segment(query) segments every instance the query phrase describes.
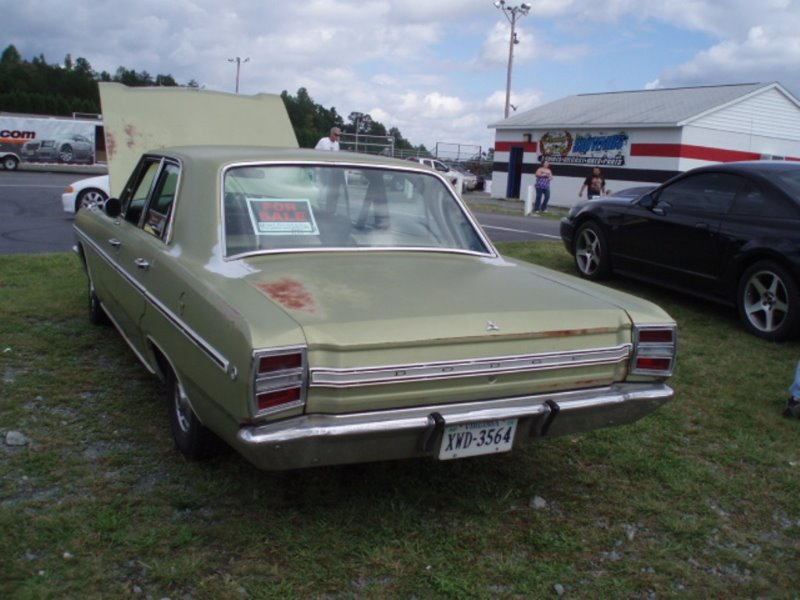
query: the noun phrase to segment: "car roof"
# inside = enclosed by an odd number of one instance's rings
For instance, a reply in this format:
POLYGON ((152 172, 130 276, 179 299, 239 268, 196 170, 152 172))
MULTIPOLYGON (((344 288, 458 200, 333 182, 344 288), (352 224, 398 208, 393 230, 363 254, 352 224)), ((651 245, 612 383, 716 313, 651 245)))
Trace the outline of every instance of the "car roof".
POLYGON ((377 155, 346 152, 334 152, 300 148, 282 148, 254 145, 239 145, 235 146, 223 145, 191 145, 162 148, 151 150, 147 154, 170 157, 183 162, 204 162, 209 168, 212 164, 219 168, 239 164, 274 162, 299 163, 330 163, 344 166, 363 167, 388 167, 429 171, 427 167, 418 163, 411 164, 407 161, 377 155))
POLYGON ((718 172, 722 171, 726 172, 744 174, 767 175, 771 173, 800 170, 800 162, 793 161, 773 160, 761 160, 759 161, 744 161, 721 163, 699 167, 688 172, 694 172, 713 171, 718 172))

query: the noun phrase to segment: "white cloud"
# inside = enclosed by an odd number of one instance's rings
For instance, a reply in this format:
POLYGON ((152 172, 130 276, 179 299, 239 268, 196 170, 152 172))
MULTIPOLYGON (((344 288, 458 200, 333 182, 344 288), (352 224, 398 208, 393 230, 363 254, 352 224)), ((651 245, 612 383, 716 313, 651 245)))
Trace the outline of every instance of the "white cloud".
MULTIPOLYGON (((7 44, 14 44, 27 60, 44 53, 48 63, 62 62, 65 54, 88 59, 95 70, 113 73, 121 66, 155 74, 170 74, 183 84, 193 79, 209 89, 233 91, 236 67, 227 60, 237 56, 251 60, 241 65, 240 90, 244 93, 295 91, 304 86, 315 101, 346 116, 352 111, 368 112, 388 127, 397 126, 408 140, 431 147, 442 140, 489 145, 493 134, 485 125, 503 118, 510 24, 490 1, 431 0, 311 0, 305 3, 255 0, 189 0, 121 2, 114 0, 30 0, 5 3, 4 18, 7 44)), ((730 82, 778 80, 795 92, 800 90, 800 0, 610 0, 536 0, 529 15, 519 19, 516 30, 520 43, 515 45, 511 102, 521 111, 564 96, 581 92, 730 82), (605 49, 624 48, 611 62, 602 60, 605 49), (633 60, 639 61, 641 76, 631 79, 633 60), (654 35, 663 30, 676 33, 674 41, 654 35)))

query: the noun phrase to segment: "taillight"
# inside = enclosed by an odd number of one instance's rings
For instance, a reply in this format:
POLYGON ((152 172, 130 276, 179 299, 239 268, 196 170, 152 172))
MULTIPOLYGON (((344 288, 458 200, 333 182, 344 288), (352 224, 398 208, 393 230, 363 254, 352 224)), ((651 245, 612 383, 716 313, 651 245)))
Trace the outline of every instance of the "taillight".
POLYGON ((634 348, 631 373, 641 375, 670 376, 674 369, 677 345, 676 325, 650 325, 648 326, 634 326, 633 335, 634 348))
POLYGON ((306 348, 283 348, 281 349, 257 352, 254 358, 254 413, 257 417, 301 406, 305 403, 306 375, 306 348))

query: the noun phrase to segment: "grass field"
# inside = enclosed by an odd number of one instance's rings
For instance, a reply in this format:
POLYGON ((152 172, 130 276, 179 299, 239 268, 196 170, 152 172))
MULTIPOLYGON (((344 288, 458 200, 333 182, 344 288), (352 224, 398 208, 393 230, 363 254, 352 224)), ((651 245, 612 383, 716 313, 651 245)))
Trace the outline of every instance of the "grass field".
MULTIPOLYGON (((410 461, 277 473, 260 472, 233 453, 205 463, 187 463, 177 454, 170 439, 161 383, 147 374, 113 329, 89 326, 86 314, 86 283, 76 257, 67 255, 0 256, 0 559, 0 599, 168 598, 175 600, 266 598, 556 598, 560 592, 567 598, 798 598, 800 583, 800 422, 780 417, 800 349, 799 344, 772 345, 745 334, 729 310, 617 278, 609 284, 662 304, 679 323, 679 352, 674 401, 633 426, 534 443, 512 454, 454 462, 410 461), (8 446, 10 432, 22 433, 28 444, 8 446)), ((572 273, 571 260, 558 242, 503 245, 503 253, 572 273)))

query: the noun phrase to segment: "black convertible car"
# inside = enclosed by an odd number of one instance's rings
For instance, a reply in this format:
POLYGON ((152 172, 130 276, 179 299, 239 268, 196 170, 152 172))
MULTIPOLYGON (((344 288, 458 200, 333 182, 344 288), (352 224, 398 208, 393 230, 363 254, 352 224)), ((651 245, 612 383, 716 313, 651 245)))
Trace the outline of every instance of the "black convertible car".
POLYGON ((612 271, 735 306, 745 327, 754 334, 767 340, 780 341, 796 337, 800 330, 800 162, 754 161, 700 167, 677 176, 658 187, 631 188, 613 196, 600 197, 575 206, 561 222, 561 236, 581 275, 586 279, 599 280, 609 275, 612 271))

